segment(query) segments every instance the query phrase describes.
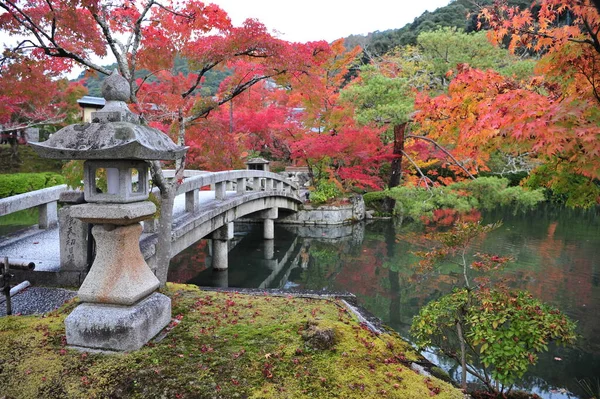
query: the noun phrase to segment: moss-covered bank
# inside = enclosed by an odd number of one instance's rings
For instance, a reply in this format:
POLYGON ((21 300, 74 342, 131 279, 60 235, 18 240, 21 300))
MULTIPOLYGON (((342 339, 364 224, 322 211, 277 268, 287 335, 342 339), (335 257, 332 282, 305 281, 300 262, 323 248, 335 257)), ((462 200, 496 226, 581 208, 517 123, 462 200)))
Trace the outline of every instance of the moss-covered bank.
POLYGON ((337 301, 227 293, 205 292, 191 286, 169 285, 165 293, 173 299, 173 316, 180 321, 161 342, 149 344, 135 353, 114 354, 82 353, 65 347, 64 319, 77 303, 69 303, 57 311, 43 316, 13 316, 0 319, 0 397, 13 398, 94 398, 98 397, 183 398, 382 398, 463 398, 461 392, 447 383, 420 375, 410 369, 410 362, 420 358, 404 341, 394 334, 375 335, 362 325, 337 301))

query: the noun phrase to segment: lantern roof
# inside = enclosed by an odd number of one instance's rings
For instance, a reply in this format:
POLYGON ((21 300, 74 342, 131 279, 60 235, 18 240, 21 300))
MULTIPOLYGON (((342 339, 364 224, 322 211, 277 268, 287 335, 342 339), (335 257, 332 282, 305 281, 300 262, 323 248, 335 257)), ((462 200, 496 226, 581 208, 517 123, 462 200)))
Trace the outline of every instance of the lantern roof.
POLYGON ((186 153, 187 147, 177 145, 165 134, 159 130, 145 125, 140 124, 139 116, 130 111, 126 103, 130 97, 130 85, 116 70, 103 82, 102 93, 107 102, 100 111, 92 113, 92 123, 76 124, 67 126, 54 134, 48 141, 30 144, 41 157, 56 159, 98 159, 174 160, 181 157, 186 153))

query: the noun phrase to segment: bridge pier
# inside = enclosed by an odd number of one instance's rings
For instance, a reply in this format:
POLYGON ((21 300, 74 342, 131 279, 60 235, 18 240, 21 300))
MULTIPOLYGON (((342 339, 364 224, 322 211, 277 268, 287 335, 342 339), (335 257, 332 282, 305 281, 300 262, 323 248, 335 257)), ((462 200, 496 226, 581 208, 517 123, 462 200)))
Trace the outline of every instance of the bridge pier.
POLYGON ((264 211, 262 211, 259 217, 265 220, 262 222, 264 223, 263 232, 263 238, 266 240, 274 240, 274 220, 278 218, 278 208, 274 207, 264 211))
POLYGON ((271 260, 273 259, 275 254, 274 245, 274 240, 264 240, 264 259, 267 260, 271 260))
POLYGON ((228 241, 232 239, 234 235, 234 223, 230 222, 216 230, 211 234, 212 246, 212 266, 214 270, 228 270, 228 241))

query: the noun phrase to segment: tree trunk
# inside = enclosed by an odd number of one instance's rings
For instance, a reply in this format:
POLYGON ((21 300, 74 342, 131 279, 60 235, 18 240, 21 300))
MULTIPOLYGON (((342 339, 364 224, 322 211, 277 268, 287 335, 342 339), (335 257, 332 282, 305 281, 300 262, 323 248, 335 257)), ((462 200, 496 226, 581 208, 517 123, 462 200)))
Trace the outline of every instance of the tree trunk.
MULTIPOLYGON (((399 125, 394 125, 394 143, 393 152, 394 158, 391 164, 391 174, 388 186, 390 189, 399 186, 402 172, 402 167, 401 169, 405 138, 405 133, 407 122, 399 125)), ((395 200, 389 197, 385 199, 384 206, 386 212, 393 213, 395 205, 395 200)))
POLYGON ((176 182, 176 178, 169 182, 164 176, 159 162, 154 160, 151 165, 152 174, 155 184, 160 190, 160 215, 158 221, 157 241, 155 250, 156 268, 156 276, 160 282, 160 286, 164 287, 167 281, 168 272, 171 256, 172 217, 175 197, 177 187, 176 182))
POLYGON ((10 144, 11 152, 11 161, 17 166, 19 162, 20 164, 20 160, 18 152, 18 139, 19 133, 17 132, 10 132, 9 134, 8 143, 10 144))
MULTIPOLYGON (((152 162, 151 167, 154 182, 160 190, 161 203, 159 221, 159 228, 157 234, 156 254, 155 255, 157 268, 156 275, 160 282, 161 287, 164 287, 167 281, 168 273, 172 251, 172 241, 171 243, 174 204, 177 188, 183 180, 186 156, 176 160, 176 166, 175 175, 172 180, 167 180, 162 172, 161 166, 159 162, 152 162)), ((183 114, 182 109, 179 109, 178 116, 178 120, 179 124, 177 140, 179 145, 185 145, 185 141, 186 123, 183 114)))
POLYGON ((159 224, 156 247, 156 255, 155 253, 157 267, 156 274, 162 288, 166 284, 171 255, 172 216, 173 210, 176 187, 172 184, 167 184, 166 190, 161 189, 161 206, 159 220, 159 224))
POLYGON ((389 188, 397 187, 399 185, 402 171, 401 169, 402 157, 404 149, 405 136, 405 132, 407 123, 402 124, 394 126, 394 141, 393 154, 395 157, 391 164, 391 174, 389 182, 389 188))

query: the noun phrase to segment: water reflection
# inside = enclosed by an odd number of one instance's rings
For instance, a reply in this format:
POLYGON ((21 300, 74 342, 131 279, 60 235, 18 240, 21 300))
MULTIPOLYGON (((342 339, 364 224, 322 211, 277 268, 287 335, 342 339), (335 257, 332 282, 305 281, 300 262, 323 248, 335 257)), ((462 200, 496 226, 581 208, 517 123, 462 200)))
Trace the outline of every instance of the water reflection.
MULTIPOLYGON (((229 268, 228 272, 214 273, 210 267, 210 247, 204 240, 173 259, 169 279, 204 286, 252 287, 289 289, 294 288, 318 290, 349 291, 355 294, 364 306, 406 337, 413 317, 424 304, 445 294, 460 281, 459 271, 451 265, 443 265, 442 272, 418 280, 413 266, 417 260, 410 252, 415 250, 414 244, 397 238, 422 229, 416 225, 385 222, 337 228, 276 226, 276 240, 265 246, 260 225, 236 225, 236 237, 229 254, 229 268)), ((587 212, 543 207, 533 212, 514 215, 504 209, 483 215, 485 224, 503 219, 502 227, 488 235, 472 250, 512 256, 516 261, 503 275, 513 287, 530 291, 533 295, 556 306, 578 322, 578 331, 582 336, 576 348, 552 348, 523 379, 523 387, 536 392, 545 398, 584 397, 575 379, 586 378, 594 382, 600 375, 600 296, 600 216, 597 210, 587 212)))

